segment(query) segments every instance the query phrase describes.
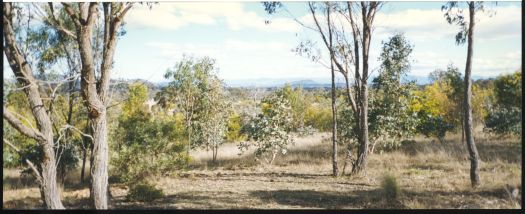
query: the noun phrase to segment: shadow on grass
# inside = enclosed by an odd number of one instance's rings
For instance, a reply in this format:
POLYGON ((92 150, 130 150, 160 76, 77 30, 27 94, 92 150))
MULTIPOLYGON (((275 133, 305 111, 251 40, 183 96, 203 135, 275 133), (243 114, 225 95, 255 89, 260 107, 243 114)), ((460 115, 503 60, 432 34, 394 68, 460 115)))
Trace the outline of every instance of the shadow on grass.
POLYGON ((328 192, 308 190, 286 190, 264 191, 253 191, 249 195, 257 197, 266 202, 275 202, 282 205, 297 206, 304 208, 319 208, 330 209, 353 208, 388 208, 401 209, 405 208, 402 204, 397 201, 388 202, 382 198, 382 191, 378 189, 372 190, 362 190, 347 192, 334 192, 328 191, 328 192))
MULTIPOLYGON (((510 163, 521 163, 522 157, 522 147, 520 143, 512 142, 498 142, 485 139, 477 139, 476 144, 481 160, 487 162, 489 161, 500 160, 510 163)), ((463 144, 458 141, 446 141, 444 144, 424 142, 417 142, 408 144, 401 147, 401 151, 408 155, 414 156, 418 154, 427 154, 442 151, 449 154, 456 159, 465 159, 467 154, 466 144, 463 144)))
POLYGON ((487 201, 503 200, 509 208, 514 206, 509 200, 509 196, 505 189, 501 188, 494 188, 496 189, 467 191, 421 191, 403 190, 403 200, 417 200, 419 206, 426 208, 482 208, 482 205, 486 205, 487 201))
POLYGON ((197 191, 193 191, 191 192, 185 192, 166 196, 160 199, 155 200, 151 202, 146 202, 130 201, 123 197, 115 198, 114 202, 117 204, 115 208, 120 209, 182 209, 180 208, 189 209, 208 208, 219 209, 236 208, 245 209, 249 209, 249 206, 243 206, 238 199, 245 198, 241 195, 234 192, 219 192, 197 191))
MULTIPOLYGON (((300 164, 309 165, 318 165, 324 163, 331 158, 331 147, 327 144, 308 146, 307 148, 291 148, 286 155, 277 155, 273 163, 274 166, 283 166, 300 164)), ((220 167, 229 170, 245 169, 262 164, 266 164, 262 159, 259 163, 256 159, 254 154, 251 153, 241 157, 229 158, 218 158, 215 163, 211 159, 207 159, 191 163, 188 169, 199 170, 207 169, 208 170, 214 170, 220 167)), ((343 159, 347 152, 342 148, 338 153, 339 157, 343 159)))
POLYGON ((41 198, 30 197, 26 197, 26 198, 14 200, 7 201, 3 201, 3 209, 13 209, 17 210, 24 209, 44 209, 41 198))
POLYGON ((26 188, 39 187, 37 183, 35 178, 32 176, 16 176, 16 177, 4 175, 3 180, 3 190, 7 190, 22 189, 26 188))

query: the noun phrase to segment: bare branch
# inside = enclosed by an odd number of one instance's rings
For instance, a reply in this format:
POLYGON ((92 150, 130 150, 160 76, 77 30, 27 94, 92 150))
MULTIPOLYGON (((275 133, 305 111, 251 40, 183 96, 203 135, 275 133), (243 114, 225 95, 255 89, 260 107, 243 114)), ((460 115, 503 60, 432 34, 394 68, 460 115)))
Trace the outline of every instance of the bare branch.
POLYGON ((132 2, 133 3, 129 3, 120 13, 116 18, 115 21, 117 22, 121 22, 126 14, 132 7, 134 3, 132 2))

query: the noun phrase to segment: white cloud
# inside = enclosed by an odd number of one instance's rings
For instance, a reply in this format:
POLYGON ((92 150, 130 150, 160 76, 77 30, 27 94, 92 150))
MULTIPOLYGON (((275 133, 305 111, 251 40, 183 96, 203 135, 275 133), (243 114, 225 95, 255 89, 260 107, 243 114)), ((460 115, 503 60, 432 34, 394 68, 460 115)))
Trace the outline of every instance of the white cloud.
MULTIPOLYGON (((290 51, 296 44, 279 36, 264 38, 264 42, 249 39, 235 40, 218 40, 213 43, 201 43, 196 40, 184 43, 166 43, 152 42, 147 45, 159 53, 153 57, 167 61, 170 67, 185 53, 198 57, 207 56, 217 59, 221 77, 228 79, 270 77, 297 77, 312 78, 329 76, 327 69, 304 58, 296 55, 290 51)), ((372 69, 377 69, 380 64, 377 60, 380 50, 380 41, 386 39, 395 32, 403 32, 414 45, 412 69, 411 75, 424 76, 436 69, 444 69, 451 62, 462 71, 465 65, 466 46, 455 46, 453 41, 459 27, 447 23, 440 8, 435 9, 410 9, 391 13, 379 12, 374 23, 375 28, 370 51, 370 64, 372 69)), ((317 40, 325 58, 325 48, 316 32, 305 29, 289 17, 273 17, 269 26, 264 23, 265 18, 244 9, 242 3, 233 2, 223 3, 163 3, 154 6, 153 11, 146 8, 136 8, 130 12, 129 27, 148 27, 159 29, 176 30, 193 24, 208 25, 223 25, 230 31, 245 29, 273 32, 308 32, 304 36, 317 40)), ((509 39, 520 42, 515 47, 521 46, 521 8, 509 6, 496 8, 497 14, 490 18, 484 13, 478 14, 475 36, 476 40, 476 52, 473 65, 473 76, 495 76, 506 71, 511 72, 521 65, 521 51, 512 48, 508 50, 509 39), (494 48, 495 43, 507 46, 494 48)), ((309 13, 297 18, 309 26, 313 26, 313 19, 309 13)), ((343 22, 347 29, 351 28, 343 22)), ((322 16, 318 14, 321 21, 322 16)))
MULTIPOLYGON (((458 27, 447 23, 443 15, 444 13, 439 9, 426 10, 420 9, 409 9, 407 10, 391 13, 378 13, 375 21, 375 25, 378 34, 390 34, 398 31, 405 32, 407 36, 416 41, 424 41, 428 42, 445 38, 453 38, 458 31, 458 27)), ((478 12, 476 16, 476 25, 475 36, 477 40, 482 41, 515 38, 521 37, 521 10, 519 7, 509 6, 508 7, 494 8, 496 12, 495 16, 489 17, 489 13, 478 12)))
POLYGON ((153 42, 148 43, 149 46, 157 50, 159 57, 172 63, 171 66, 182 58, 183 54, 195 57, 200 57, 207 56, 216 59, 217 66, 220 70, 219 75, 222 78, 229 79, 258 78, 262 77, 283 78, 294 77, 303 78, 322 78, 329 74, 328 70, 291 52, 291 46, 286 43, 278 41, 259 42, 240 40, 228 40, 220 43, 208 44, 199 43, 195 44, 163 43, 153 42))
POLYGON ((271 24, 265 24, 265 18, 259 16, 254 12, 244 10, 242 3, 238 2, 180 2, 172 3, 164 2, 153 6, 151 10, 144 6, 138 6, 132 10, 127 18, 130 27, 150 27, 163 30, 177 30, 181 28, 192 24, 213 25, 220 23, 225 23, 228 28, 232 30, 238 30, 246 28, 252 28, 257 30, 274 32, 278 31, 291 32, 295 32, 299 30, 299 26, 291 20, 286 18, 277 18, 273 19, 271 24))

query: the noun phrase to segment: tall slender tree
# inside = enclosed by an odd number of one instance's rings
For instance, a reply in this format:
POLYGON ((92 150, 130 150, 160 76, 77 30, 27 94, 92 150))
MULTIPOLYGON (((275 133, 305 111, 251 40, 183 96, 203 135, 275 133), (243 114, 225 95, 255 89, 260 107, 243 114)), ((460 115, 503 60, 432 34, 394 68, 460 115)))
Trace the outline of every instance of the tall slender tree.
MULTIPOLYGON (((334 70, 342 74, 345 79, 346 85, 346 95, 349 105, 353 111, 356 123, 358 128, 356 134, 359 144, 357 159, 353 165, 352 173, 356 174, 365 169, 369 144, 368 139, 368 89, 369 67, 368 62, 370 43, 372 34, 371 30, 376 12, 380 9, 383 4, 382 2, 367 2, 353 3, 347 2, 346 4, 336 3, 324 3, 325 7, 319 6, 324 4, 313 2, 308 2, 310 12, 314 20, 315 27, 309 26, 297 19, 293 19, 304 27, 318 32, 323 42, 330 54, 330 65, 333 64, 334 70), (318 20, 321 18, 316 13, 317 10, 326 10, 327 7, 331 7, 333 12, 325 14, 327 21, 326 25, 318 20), (348 22, 352 29, 351 34, 347 35, 346 25, 337 23, 348 22), (353 89, 350 87, 352 71, 354 74, 354 80, 353 89), (353 39, 353 50, 348 40, 351 36, 353 39), (349 64, 354 64, 354 71, 351 70, 349 64), (339 12, 343 19, 335 13, 339 12), (358 24, 362 24, 361 29, 358 24), (360 17, 362 22, 358 21, 360 17), (329 41, 331 36, 332 42, 329 41)), ((313 42, 309 41, 301 44, 297 51, 301 54, 306 54, 315 61, 319 61, 320 57, 313 54, 309 46, 313 46, 313 42)), ((266 11, 270 14, 276 13, 278 8, 285 7, 279 2, 263 2, 266 11)), ((334 173, 335 171, 337 161, 333 161, 334 173)), ((336 144, 336 138, 333 136, 333 144, 336 144)), ((334 146, 334 154, 337 147, 338 146, 334 146)))
POLYGON ((449 24, 455 24, 461 27, 456 36, 456 43, 458 46, 467 42, 467 54, 464 80, 465 84, 463 107, 463 119, 466 142, 471 164, 470 176, 472 187, 476 187, 481 185, 479 174, 479 155, 475 143, 473 133, 473 125, 471 101, 472 97, 472 81, 471 77, 472 71, 472 63, 474 39, 475 17, 477 11, 484 11, 484 6, 483 2, 477 2, 471 1, 466 3, 468 7, 468 22, 466 19, 462 9, 459 4, 459 2, 451 1, 453 2, 448 2, 440 8, 445 12, 444 16, 449 24))

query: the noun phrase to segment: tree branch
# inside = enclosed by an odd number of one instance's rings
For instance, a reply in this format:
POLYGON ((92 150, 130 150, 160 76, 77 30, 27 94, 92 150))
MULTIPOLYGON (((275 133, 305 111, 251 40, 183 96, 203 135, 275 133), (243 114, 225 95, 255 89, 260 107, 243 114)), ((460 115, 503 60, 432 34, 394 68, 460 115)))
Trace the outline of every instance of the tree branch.
POLYGON ((76 40, 76 34, 65 28, 61 22, 55 17, 54 12, 53 3, 49 1, 48 5, 50 8, 50 13, 51 19, 47 19, 46 17, 45 21, 46 21, 57 30, 70 37, 76 40))
MULTIPOLYGON (((35 166, 31 161, 26 158, 24 158, 24 159, 28 165, 32 170, 35 174, 35 176, 40 184, 42 184, 42 179, 41 175, 35 166)), ((18 154, 22 154, 21 153, 20 149, 4 138, 3 139, 3 143, 9 146, 15 150, 18 154)))
POLYGON ((79 14, 75 12, 70 3, 62 2, 61 4, 63 5, 66 12, 70 17, 74 23, 77 28, 80 28, 82 26, 80 20, 79 14))
POLYGON ((45 141, 45 137, 43 134, 36 130, 28 127, 23 124, 13 113, 4 106, 4 111, 3 116, 12 126, 23 134, 29 137, 34 139, 38 142, 42 142, 45 141))

